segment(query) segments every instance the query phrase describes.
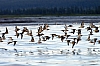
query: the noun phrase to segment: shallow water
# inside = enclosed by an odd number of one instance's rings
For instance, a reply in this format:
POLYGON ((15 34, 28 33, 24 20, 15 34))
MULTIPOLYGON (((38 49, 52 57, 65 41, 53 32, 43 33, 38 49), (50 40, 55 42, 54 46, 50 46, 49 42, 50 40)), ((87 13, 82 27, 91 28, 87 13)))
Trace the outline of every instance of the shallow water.
MULTIPOLYGON (((77 38, 78 35, 77 32, 78 29, 81 29, 82 36, 81 39, 77 45, 76 43, 73 49, 71 42, 69 46, 68 46, 65 38, 63 42, 62 42, 60 38, 54 37, 54 39, 50 38, 50 39, 46 41, 42 41, 42 43, 38 44, 38 41, 39 37, 35 35, 37 35, 37 29, 41 26, 43 27, 44 25, 34 25, 32 24, 27 26, 28 23, 24 23, 21 26, 17 24, 11 24, 9 27, 9 24, 5 25, 6 26, 2 25, 0 27, 0 35, 1 37, 3 32, 4 33, 6 29, 7 26, 9 34, 5 34, 5 38, 7 39, 3 40, 3 42, 0 42, 0 65, 3 66, 45 66, 68 66, 66 65, 73 66, 99 66, 100 64, 100 45, 97 41, 100 40, 100 31, 98 33, 96 33, 94 32, 95 28, 91 28, 93 29, 93 35, 91 35, 91 39, 97 38, 95 45, 92 43, 91 43, 88 41, 87 40, 89 33, 90 32, 85 29, 91 24, 89 23, 85 23, 84 26, 86 27, 82 28, 78 28, 80 27, 80 23, 66 23, 67 27, 69 25, 73 25, 73 27, 68 27, 67 35, 72 35, 66 39, 68 39, 72 41, 74 40, 71 38, 77 38), (18 33, 21 33, 23 29, 23 27, 26 27, 30 30, 28 31, 32 30, 32 33, 35 40, 35 42, 30 42, 31 38, 32 37, 25 34, 27 34, 26 31, 23 35, 23 36, 22 40, 20 34, 18 38, 15 35, 15 26, 18 25, 17 27, 21 30, 18 31, 18 33), (8 44, 9 41, 12 41, 8 38, 11 37, 13 38, 13 41, 17 41, 16 45, 14 47, 13 44, 15 43, 12 43, 8 44), (74 27, 76 29, 75 34, 69 33, 71 32, 74 27)), ((63 30, 65 26, 64 24, 58 25, 52 24, 54 25, 49 25, 48 29, 51 29, 49 30, 45 30, 41 33, 45 34, 42 36, 48 36, 52 37, 51 34, 64 35, 64 32, 60 31, 63 30)), ((99 27, 100 27, 100 23, 92 23, 98 27, 99 27)), ((98 28, 99 30, 100 28, 98 28)))

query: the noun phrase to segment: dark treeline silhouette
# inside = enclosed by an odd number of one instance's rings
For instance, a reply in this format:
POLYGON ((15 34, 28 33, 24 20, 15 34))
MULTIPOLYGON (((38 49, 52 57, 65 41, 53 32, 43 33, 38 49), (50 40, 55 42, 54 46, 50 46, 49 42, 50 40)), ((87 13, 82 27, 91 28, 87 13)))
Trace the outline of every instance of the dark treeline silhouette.
POLYGON ((0 15, 68 15, 81 14, 100 14, 100 6, 96 7, 72 7, 62 8, 64 7, 60 8, 55 7, 53 8, 35 8, 21 9, 13 9, 9 10, 11 9, 0 10, 0 15))

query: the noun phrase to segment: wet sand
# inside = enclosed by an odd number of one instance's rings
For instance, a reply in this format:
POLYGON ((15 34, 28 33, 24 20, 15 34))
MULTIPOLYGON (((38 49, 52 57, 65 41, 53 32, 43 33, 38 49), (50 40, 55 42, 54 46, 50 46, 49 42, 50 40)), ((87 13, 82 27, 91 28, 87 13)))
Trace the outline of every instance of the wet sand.
POLYGON ((59 24, 73 23, 80 23, 84 21, 84 23, 92 23, 90 22, 95 23, 99 23, 100 21, 100 16, 62 16, 58 17, 52 16, 45 16, 41 17, 20 17, 6 18, 0 18, 0 25, 6 25, 4 26, 8 25, 6 26, 16 25, 20 26, 25 25, 36 25, 45 24, 46 23, 52 25, 57 24, 61 25, 59 24))

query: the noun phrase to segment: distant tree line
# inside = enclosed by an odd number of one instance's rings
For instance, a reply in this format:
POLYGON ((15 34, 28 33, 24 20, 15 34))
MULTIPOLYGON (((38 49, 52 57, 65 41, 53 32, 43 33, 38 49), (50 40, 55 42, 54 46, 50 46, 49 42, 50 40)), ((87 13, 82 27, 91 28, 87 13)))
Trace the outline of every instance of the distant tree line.
POLYGON ((53 8, 33 8, 23 9, 25 8, 21 9, 10 9, 0 10, 0 15, 68 15, 81 14, 100 14, 100 6, 96 7, 72 7, 62 8, 64 7, 60 8, 55 7, 53 8))

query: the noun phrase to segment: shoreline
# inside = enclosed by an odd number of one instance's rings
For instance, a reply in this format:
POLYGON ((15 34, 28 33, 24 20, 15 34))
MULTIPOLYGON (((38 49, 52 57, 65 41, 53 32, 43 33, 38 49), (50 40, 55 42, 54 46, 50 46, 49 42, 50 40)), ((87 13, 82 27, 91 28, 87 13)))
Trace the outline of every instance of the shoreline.
POLYGON ((69 16, 100 16, 100 14, 69 14, 67 15, 0 15, 1 18, 5 18, 3 17, 7 18, 5 17, 9 18, 12 17, 10 18, 15 17, 42 17, 51 16, 55 17, 53 16, 57 17, 66 16, 64 17, 69 16))
POLYGON ((6 18, 8 17, 4 18, 0 18, 0 25, 12 25, 10 24, 15 25, 26 25, 24 24, 29 25, 36 25, 45 24, 49 24, 53 25, 57 24, 61 25, 59 24, 73 23, 82 23, 80 22, 89 23, 100 23, 100 16, 62 16, 58 17, 54 16, 43 16, 41 17, 18 17, 6 18))

